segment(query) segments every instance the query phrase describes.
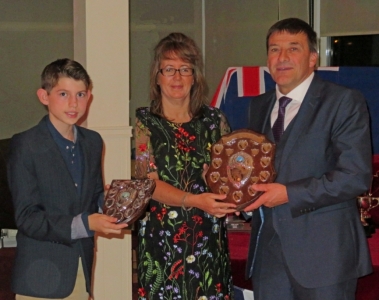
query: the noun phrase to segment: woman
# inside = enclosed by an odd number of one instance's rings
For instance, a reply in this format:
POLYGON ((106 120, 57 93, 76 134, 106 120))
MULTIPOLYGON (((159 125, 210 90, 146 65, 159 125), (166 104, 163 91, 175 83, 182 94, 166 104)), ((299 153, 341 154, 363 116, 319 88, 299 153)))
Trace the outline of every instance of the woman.
POLYGON ((149 159, 148 170, 148 177, 156 179, 156 187, 146 217, 141 223, 139 234, 139 295, 141 299, 232 299, 232 286, 230 265, 225 223, 225 214, 235 212, 234 204, 224 203, 225 195, 207 193, 207 188, 202 176, 203 164, 210 164, 210 146, 230 130, 225 117, 219 109, 205 105, 205 96, 206 84, 202 72, 202 60, 200 51, 193 40, 181 33, 172 33, 159 42, 154 51, 154 58, 151 69, 150 85, 151 107, 137 109, 135 134, 137 160, 149 159))

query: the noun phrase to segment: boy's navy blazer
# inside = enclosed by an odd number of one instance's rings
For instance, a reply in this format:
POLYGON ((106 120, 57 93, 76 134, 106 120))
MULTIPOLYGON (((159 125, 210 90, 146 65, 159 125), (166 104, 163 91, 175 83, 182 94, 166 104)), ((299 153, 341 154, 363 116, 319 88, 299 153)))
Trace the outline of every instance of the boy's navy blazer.
MULTIPOLYGON (((330 285, 365 275, 371 272, 372 268, 366 239, 358 213, 356 197, 369 189, 372 174, 369 117, 364 97, 357 91, 345 88, 323 80, 315 75, 297 115, 288 126, 276 148, 275 167, 277 174, 276 182, 283 184, 287 187, 289 203, 272 208, 273 226, 281 242, 283 254, 293 277, 304 287, 311 288, 330 285)), ((275 89, 251 100, 249 115, 250 129, 263 133, 270 139, 274 140, 270 122, 271 112, 276 100, 276 94, 275 89)), ((259 211, 253 211, 252 229, 246 273, 246 278, 252 275, 252 266, 259 229, 262 222, 259 211)))
POLYGON ((16 135, 12 138, 8 166, 8 178, 15 209, 15 216, 18 229, 17 238, 17 252, 12 277, 12 288, 15 293, 34 297, 55 298, 65 298, 73 291, 77 273, 79 256, 81 257, 86 280, 87 292, 90 288, 94 250, 94 241, 93 237, 71 240, 71 226, 73 217, 85 212, 91 214, 98 211, 98 200, 103 191, 102 170, 101 166, 103 143, 99 133, 77 126, 78 141, 82 150, 83 168, 82 193, 78 194, 73 180, 57 145, 53 139, 47 126, 47 116, 45 116, 38 125, 22 133, 16 135))

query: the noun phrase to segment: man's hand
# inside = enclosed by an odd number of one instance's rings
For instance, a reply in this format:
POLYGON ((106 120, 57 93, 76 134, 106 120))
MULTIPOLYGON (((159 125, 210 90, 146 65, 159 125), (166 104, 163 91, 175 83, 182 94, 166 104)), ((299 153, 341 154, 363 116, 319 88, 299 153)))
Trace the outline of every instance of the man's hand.
POLYGON ((263 205, 264 206, 271 208, 288 202, 288 198, 286 186, 278 183, 272 183, 268 184, 254 184, 253 186, 254 190, 264 192, 255 202, 248 206, 243 210, 246 212, 251 211, 256 209, 263 205))
POLYGON ((88 218, 89 226, 90 230, 107 234, 113 233, 114 234, 120 234, 122 229, 128 226, 129 225, 124 223, 118 224, 114 224, 117 220, 116 218, 101 214, 95 213, 96 214, 89 215, 88 218))

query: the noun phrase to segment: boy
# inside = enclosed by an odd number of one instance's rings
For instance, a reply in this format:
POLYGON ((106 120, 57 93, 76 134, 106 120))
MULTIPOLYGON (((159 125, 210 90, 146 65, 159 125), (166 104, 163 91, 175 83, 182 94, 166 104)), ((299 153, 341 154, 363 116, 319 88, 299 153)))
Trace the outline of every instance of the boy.
POLYGON ((8 178, 13 200, 18 231, 17 238, 17 252, 12 277, 12 288, 16 295, 17 300, 42 298, 87 299, 90 292, 94 245, 94 231, 105 233, 120 233, 125 224, 115 225, 116 218, 96 213, 103 198, 103 183, 101 165, 103 143, 99 133, 74 125, 86 112, 88 100, 91 96, 90 86, 91 80, 85 69, 78 62, 68 59, 58 59, 45 67, 41 76, 41 88, 36 92, 40 102, 48 108, 48 114, 36 126, 12 137, 8 167, 8 178), (84 272, 85 284, 76 282, 78 273, 84 272))

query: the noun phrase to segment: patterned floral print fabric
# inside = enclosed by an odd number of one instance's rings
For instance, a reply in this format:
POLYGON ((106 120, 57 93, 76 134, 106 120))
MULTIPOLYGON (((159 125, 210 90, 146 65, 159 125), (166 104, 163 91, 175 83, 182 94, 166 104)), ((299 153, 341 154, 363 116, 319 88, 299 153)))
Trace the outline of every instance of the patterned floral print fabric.
MULTIPOLYGON (((218 299, 233 299, 231 273, 225 223, 225 218, 217 218, 197 208, 186 210, 180 207, 167 206, 151 199, 146 217, 141 222, 139 229, 138 267, 139 285, 139 299, 170 299, 195 300, 218 299)), ((210 163, 210 148, 212 144, 220 139, 221 135, 229 133, 230 129, 224 116, 218 108, 204 106, 202 116, 183 124, 173 123, 151 113, 149 108, 138 108, 136 114, 137 119, 135 131, 136 143, 136 160, 145 157, 150 159, 150 167, 157 170, 160 179, 182 190, 197 194, 206 192, 207 188, 202 178, 203 163, 210 163)))

